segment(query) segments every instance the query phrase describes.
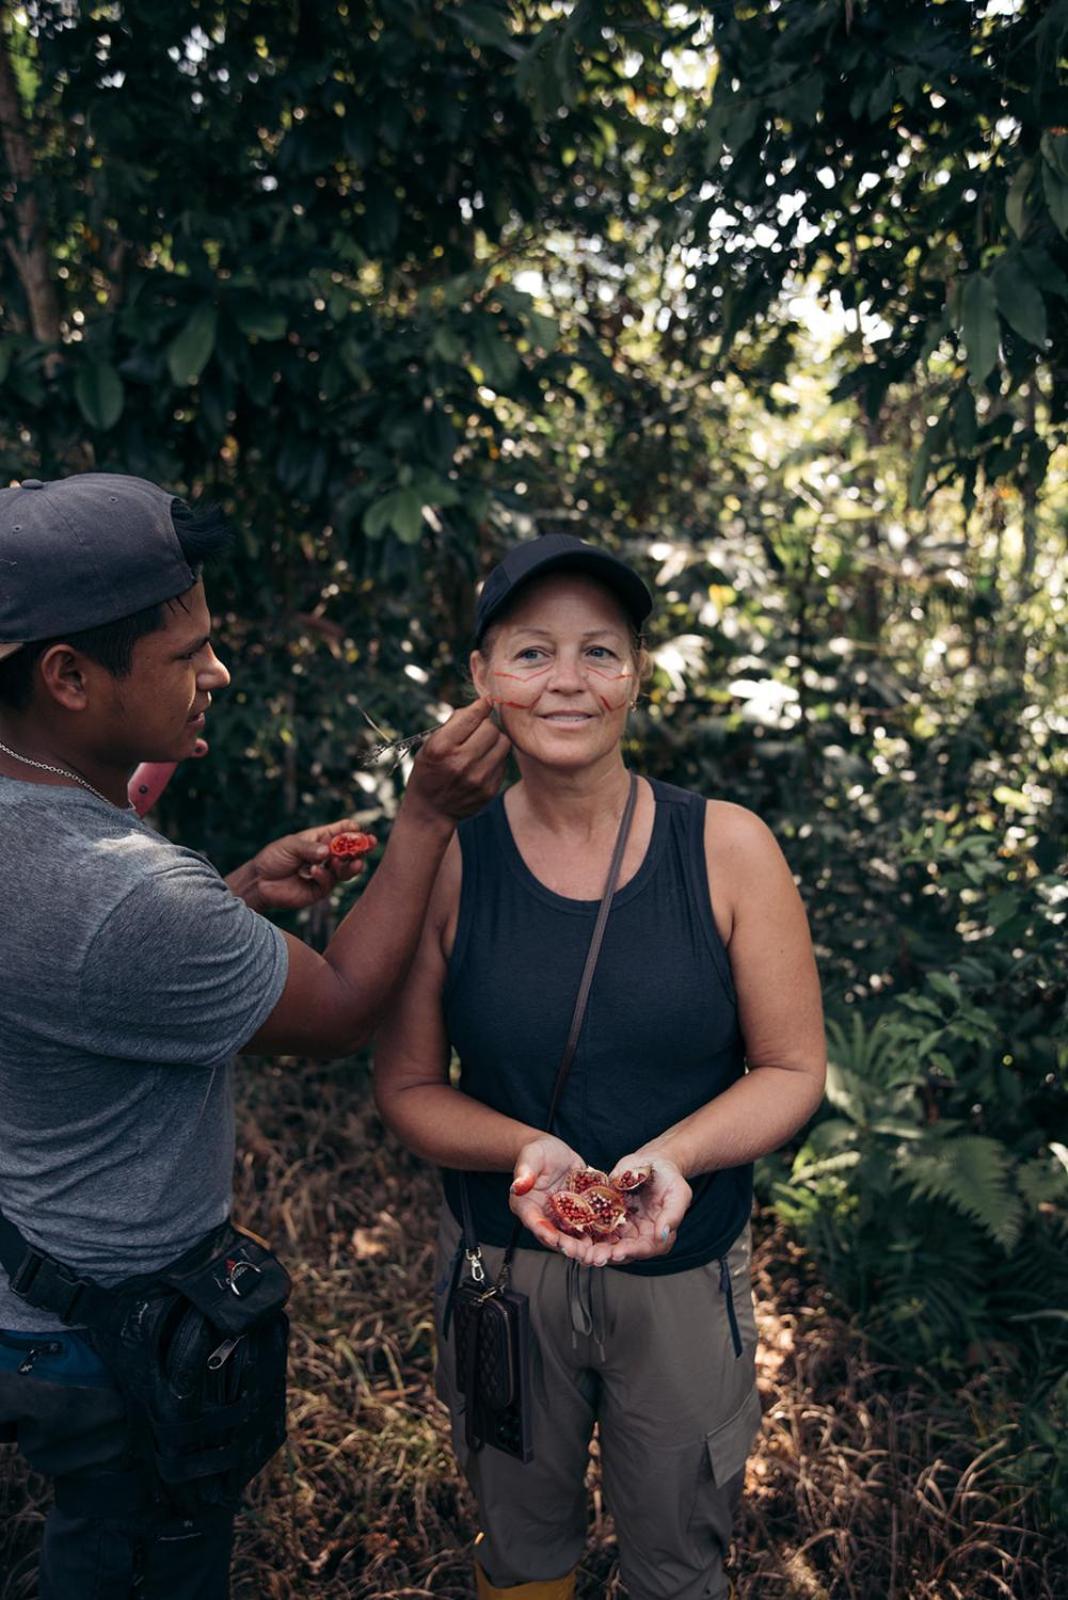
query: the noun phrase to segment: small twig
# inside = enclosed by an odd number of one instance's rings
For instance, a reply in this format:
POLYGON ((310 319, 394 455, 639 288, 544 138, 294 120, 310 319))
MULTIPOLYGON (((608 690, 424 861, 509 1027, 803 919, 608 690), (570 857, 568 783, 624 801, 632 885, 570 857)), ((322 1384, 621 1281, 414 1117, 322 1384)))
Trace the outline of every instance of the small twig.
POLYGON ((436 727, 427 729, 412 735, 375 745, 360 758, 358 765, 363 766, 375 765, 384 760, 388 759, 396 763, 415 750, 438 729, 436 727))

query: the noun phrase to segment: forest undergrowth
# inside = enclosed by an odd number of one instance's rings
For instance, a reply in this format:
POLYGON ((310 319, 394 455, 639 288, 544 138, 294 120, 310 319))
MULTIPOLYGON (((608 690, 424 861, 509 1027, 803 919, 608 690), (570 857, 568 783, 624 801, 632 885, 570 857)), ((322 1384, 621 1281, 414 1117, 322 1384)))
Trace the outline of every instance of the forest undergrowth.
MULTIPOLYGON (((275 1241, 294 1274, 289 1444, 253 1487, 238 1526, 233 1600, 414 1600, 421 1596, 470 1597, 474 1508, 448 1451, 446 1416, 433 1391, 430 1303, 437 1178, 383 1135, 359 1070, 250 1063, 240 1073, 238 1218, 275 1241)), ((952 1393, 924 1373, 881 1361, 826 1291, 811 1260, 768 1212, 757 1214, 754 1276, 761 1341, 758 1374, 765 1421, 749 1470, 732 1563, 739 1600, 1064 1600, 1068 1593, 1068 1540, 1038 1531, 1034 1488, 1008 1486, 999 1467, 1005 1429, 986 1437, 992 1373, 985 1368, 952 1393)), ((6 1446, 0 1453, 0 1600, 36 1600, 36 1546, 47 1501, 43 1486, 6 1446)), ((602 1499, 594 1454, 588 1548, 580 1570, 579 1600, 622 1600, 613 1525, 602 1499)))

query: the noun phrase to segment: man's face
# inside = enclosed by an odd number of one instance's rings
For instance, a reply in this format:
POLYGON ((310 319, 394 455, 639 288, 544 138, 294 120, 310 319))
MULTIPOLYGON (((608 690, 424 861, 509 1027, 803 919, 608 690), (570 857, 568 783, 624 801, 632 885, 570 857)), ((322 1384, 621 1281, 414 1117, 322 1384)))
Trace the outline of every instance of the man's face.
POLYGON ((109 677, 110 695, 105 695, 101 732, 115 755, 134 763, 141 760, 179 761, 193 754, 197 739, 204 736, 205 716, 213 693, 230 682, 230 673, 216 656, 210 642, 211 618, 201 582, 164 608, 165 625, 134 643, 130 674, 118 679, 109 677))

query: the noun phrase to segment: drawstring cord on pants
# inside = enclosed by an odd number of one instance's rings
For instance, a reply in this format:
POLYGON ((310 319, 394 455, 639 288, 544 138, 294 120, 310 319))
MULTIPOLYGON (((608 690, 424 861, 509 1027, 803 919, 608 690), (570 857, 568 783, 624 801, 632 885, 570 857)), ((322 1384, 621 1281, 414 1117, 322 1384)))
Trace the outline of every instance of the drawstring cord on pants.
POLYGON ((570 1258, 567 1262, 567 1296, 572 1332, 571 1337, 573 1349, 577 1348, 578 1337, 587 1338, 592 1336, 596 1344, 600 1362, 605 1362, 605 1344, 606 1298, 603 1268, 589 1268, 570 1258), (594 1312, 594 1283, 598 1285, 599 1317, 594 1312))

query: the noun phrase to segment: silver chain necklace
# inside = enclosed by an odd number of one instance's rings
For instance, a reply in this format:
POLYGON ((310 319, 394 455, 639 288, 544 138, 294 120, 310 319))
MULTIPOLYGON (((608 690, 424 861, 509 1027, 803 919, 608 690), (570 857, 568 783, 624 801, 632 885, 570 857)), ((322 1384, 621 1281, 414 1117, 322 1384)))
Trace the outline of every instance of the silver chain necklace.
POLYGON ((28 758, 0 742, 0 751, 25 765, 60 776, 71 779, 109 805, 115 804, 86 780, 73 771, 28 758))

